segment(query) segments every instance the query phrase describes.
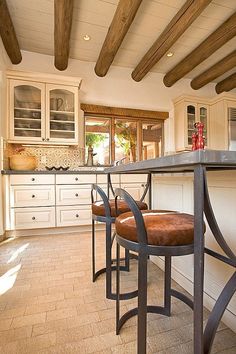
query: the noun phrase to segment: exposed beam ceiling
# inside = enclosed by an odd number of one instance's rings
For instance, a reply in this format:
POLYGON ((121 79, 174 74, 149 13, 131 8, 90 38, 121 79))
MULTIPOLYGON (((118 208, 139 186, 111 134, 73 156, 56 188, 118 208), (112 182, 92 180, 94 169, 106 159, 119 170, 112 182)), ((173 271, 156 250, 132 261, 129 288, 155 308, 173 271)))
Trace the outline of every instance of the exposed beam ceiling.
POLYGON ((161 58, 163 57, 176 41, 186 30, 192 23, 200 14, 212 0, 187 0, 186 2, 174 17, 168 25, 141 60, 132 73, 132 78, 136 81, 140 81, 161 58))
POLYGON ((69 49, 70 35, 71 31, 73 12, 73 0, 54 0, 54 43, 55 67, 59 70, 64 70, 68 67, 69 49))
POLYGON ((229 91, 235 88, 236 88, 236 73, 235 73, 231 75, 217 84, 215 88, 217 93, 219 94, 220 93, 229 91))
POLYGON ((137 12, 142 0, 120 0, 115 13, 104 42, 97 61, 95 67, 95 72, 97 75, 102 77, 106 75, 123 40, 137 12))
POLYGON ((19 45, 18 42, 13 24, 10 15, 6 2, 6 0, 0 0, 0 33, 4 46, 9 57, 13 65, 14 64, 18 64, 21 62, 22 58, 19 45))
POLYGON ((163 80, 165 85, 168 87, 172 86, 176 82, 183 77, 189 72, 206 59, 222 46, 228 41, 236 35, 236 12, 229 18, 209 36, 196 48, 179 63, 165 75, 163 80))
POLYGON ((235 50, 227 56, 205 71, 196 77, 191 81, 191 87, 196 90, 199 89, 207 84, 236 66, 236 50, 235 50))

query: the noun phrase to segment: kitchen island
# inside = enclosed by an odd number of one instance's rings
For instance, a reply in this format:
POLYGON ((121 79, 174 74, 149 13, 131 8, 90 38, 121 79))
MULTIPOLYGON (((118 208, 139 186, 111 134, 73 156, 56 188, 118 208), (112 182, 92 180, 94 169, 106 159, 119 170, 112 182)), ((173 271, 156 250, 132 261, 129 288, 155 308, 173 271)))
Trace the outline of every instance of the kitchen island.
MULTIPOLYGON (((175 182, 179 177, 192 179, 193 185, 194 238, 194 312, 194 354, 209 353, 218 324, 229 302, 235 293, 236 287, 236 272, 230 272, 236 265, 236 258, 232 250, 235 242, 229 247, 218 226, 210 201, 207 184, 207 171, 211 171, 211 173, 219 173, 219 171, 232 170, 236 170, 236 152, 230 151, 220 151, 200 150, 196 151, 169 156, 115 167, 106 169, 106 173, 119 173, 142 172, 151 173, 156 176, 169 173, 175 182), (221 261, 220 265, 231 267, 229 274, 229 279, 219 296, 210 315, 203 336, 203 301, 204 289, 203 285, 204 281, 204 254, 211 256, 214 260, 221 261), (204 231, 204 213, 212 234, 217 244, 217 251, 216 251, 205 246, 204 231)), ((158 184, 153 183, 152 206, 164 207, 158 203, 158 184)), ((165 208, 171 209, 172 202, 174 199, 171 194, 173 190, 166 188, 166 203, 165 208)), ((225 219, 227 216, 227 204, 230 200, 221 194, 221 201, 225 219)), ((186 262, 185 267, 188 268, 190 262, 186 262)), ((230 176, 235 180, 235 174, 230 176)), ((191 187, 187 193, 191 194, 191 187)), ((234 220, 234 232, 236 227, 234 220)), ((232 314, 235 320, 236 316, 232 314)))

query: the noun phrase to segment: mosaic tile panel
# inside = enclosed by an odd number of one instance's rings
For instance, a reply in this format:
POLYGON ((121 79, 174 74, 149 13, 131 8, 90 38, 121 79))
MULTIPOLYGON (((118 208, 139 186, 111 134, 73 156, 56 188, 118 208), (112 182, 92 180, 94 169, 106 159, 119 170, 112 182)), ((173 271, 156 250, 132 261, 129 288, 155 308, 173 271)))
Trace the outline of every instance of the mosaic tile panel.
POLYGON ((68 167, 69 165, 70 170, 77 170, 79 167, 84 165, 84 149, 77 146, 69 146, 71 147, 63 146, 54 146, 50 147, 46 146, 23 146, 19 144, 8 144, 8 147, 6 153, 8 157, 15 154, 25 155, 29 156, 30 155, 35 156, 37 160, 37 170, 45 170, 46 166, 51 167, 53 166, 58 167, 62 166, 63 167, 68 167))

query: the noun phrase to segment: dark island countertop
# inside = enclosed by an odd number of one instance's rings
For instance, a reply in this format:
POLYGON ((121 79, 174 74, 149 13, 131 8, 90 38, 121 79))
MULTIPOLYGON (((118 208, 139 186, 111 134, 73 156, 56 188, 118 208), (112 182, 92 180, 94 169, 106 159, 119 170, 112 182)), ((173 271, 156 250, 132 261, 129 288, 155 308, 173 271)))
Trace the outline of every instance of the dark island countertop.
POLYGON ((161 173, 173 171, 172 172, 184 171, 188 172, 193 171, 195 165, 200 165, 205 166, 209 169, 225 169, 229 168, 236 169, 236 151, 227 151, 223 150, 221 151, 215 150, 196 150, 198 151, 185 152, 173 155, 132 163, 124 164, 117 166, 105 168, 104 173, 134 173, 163 172, 161 173))

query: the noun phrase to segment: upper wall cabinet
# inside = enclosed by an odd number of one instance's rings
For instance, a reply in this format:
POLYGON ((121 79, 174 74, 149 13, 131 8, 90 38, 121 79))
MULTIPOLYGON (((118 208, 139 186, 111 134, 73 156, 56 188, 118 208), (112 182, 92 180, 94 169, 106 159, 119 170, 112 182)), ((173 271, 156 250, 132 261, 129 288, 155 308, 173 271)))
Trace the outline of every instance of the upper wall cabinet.
POLYGON ((175 129, 175 141, 176 151, 190 150, 192 143, 192 135, 194 131, 194 123, 201 121, 204 125, 205 144, 207 148, 209 144, 209 101, 205 100, 200 101, 199 99, 191 97, 180 97, 174 101, 174 105, 175 129))
POLYGON ((72 78, 69 79, 69 84, 65 85, 68 82, 61 76, 59 81, 54 78, 55 84, 51 77, 32 81, 26 76, 24 81, 22 72, 16 80, 11 74, 8 78, 9 85, 9 142, 53 144, 60 144, 69 145, 78 144, 78 119, 79 105, 78 92, 80 81, 76 86, 74 81, 70 82, 72 78))

